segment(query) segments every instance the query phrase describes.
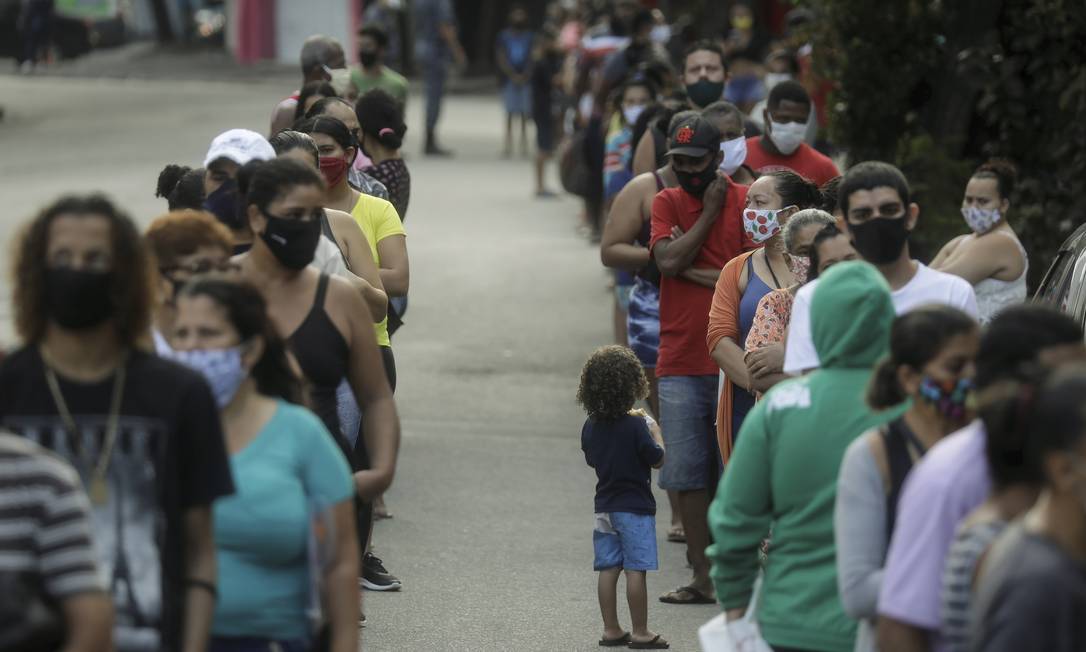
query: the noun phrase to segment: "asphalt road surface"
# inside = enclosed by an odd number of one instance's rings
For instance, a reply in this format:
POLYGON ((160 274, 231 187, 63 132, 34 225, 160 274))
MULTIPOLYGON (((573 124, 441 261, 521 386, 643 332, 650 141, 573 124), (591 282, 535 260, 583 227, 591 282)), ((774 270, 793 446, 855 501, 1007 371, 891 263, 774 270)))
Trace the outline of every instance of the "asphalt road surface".
MULTIPOLYGON (((387 500, 395 518, 377 524, 376 551, 405 584, 396 594, 365 593, 367 650, 595 650, 602 628, 595 593, 591 538, 594 477, 578 448, 583 415, 573 400, 581 364, 594 347, 610 342, 611 295, 595 249, 575 233, 577 203, 571 199, 540 201, 533 199, 530 162, 498 159, 503 118, 497 95, 450 97, 440 128, 445 143, 458 153, 454 160, 437 160, 420 157, 421 98, 411 98, 407 152, 414 183, 407 225, 412 281, 406 324, 393 340, 399 371, 398 403, 405 433, 398 472, 387 500)), ((0 243, 5 253, 4 283, 0 285, 0 342, 11 344, 8 245, 20 223, 62 192, 105 191, 143 224, 166 211, 165 201, 153 197, 157 175, 166 162, 200 165, 211 138, 227 128, 246 127, 265 132, 273 105, 294 87, 282 81, 166 81, 0 76, 0 103, 7 111, 0 128, 0 243)), ((696 627, 716 614, 713 606, 673 606, 656 603, 655 596, 687 580, 683 546, 664 542, 668 512, 664 496, 658 493, 661 572, 649 573, 650 626, 672 642, 672 650, 696 650, 696 627)), ((620 619, 628 627, 630 622, 620 598, 620 619)))

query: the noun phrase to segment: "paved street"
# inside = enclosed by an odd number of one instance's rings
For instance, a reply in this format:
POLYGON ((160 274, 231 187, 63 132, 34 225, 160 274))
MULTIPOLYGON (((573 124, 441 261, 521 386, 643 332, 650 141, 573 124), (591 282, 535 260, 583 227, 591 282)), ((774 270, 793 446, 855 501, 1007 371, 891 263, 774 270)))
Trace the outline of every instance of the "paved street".
MULTIPOLYGON (((453 161, 436 161, 418 156, 421 99, 411 101, 408 141, 414 193, 406 226, 412 267, 411 300, 405 326, 394 339, 400 382, 397 398, 405 431, 399 471, 387 501, 396 518, 377 525, 377 552, 406 585, 398 595, 365 594, 366 650, 594 650, 601 630, 591 563, 593 475, 579 451, 580 412, 573 399, 582 362, 593 348, 610 340, 610 294, 595 250, 575 233, 577 203, 569 199, 545 203, 532 199, 530 163, 499 161, 501 112, 495 97, 458 96, 448 102, 441 133, 458 155, 453 161)), ((165 211, 165 202, 153 197, 157 174, 166 162, 199 164, 213 135, 229 127, 246 127, 264 132, 274 103, 294 87, 266 82, 133 81, 0 76, 0 102, 8 114, 0 126, 0 245, 6 248, 16 227, 43 204, 62 192, 102 189, 144 223, 165 211)), ((660 572, 650 574, 650 626, 671 640, 674 651, 696 650, 696 627, 714 614, 714 607, 662 606, 654 596, 687 580, 682 546, 666 543, 667 500, 659 494, 660 572)), ((7 265, 0 289, 0 341, 11 343, 7 265)))

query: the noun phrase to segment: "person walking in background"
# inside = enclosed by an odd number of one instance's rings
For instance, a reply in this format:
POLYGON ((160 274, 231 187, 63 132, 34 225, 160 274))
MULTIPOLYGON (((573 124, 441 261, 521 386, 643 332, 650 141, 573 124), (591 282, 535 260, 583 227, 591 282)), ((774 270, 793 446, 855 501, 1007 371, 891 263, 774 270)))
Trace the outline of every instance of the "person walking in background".
POLYGON ((355 112, 359 129, 357 135, 360 150, 371 160, 372 165, 364 169, 365 173, 382 183, 388 191, 388 198, 395 207, 402 223, 406 220, 411 188, 411 176, 400 151, 407 128, 404 119, 404 105, 383 89, 375 88, 362 95, 355 104, 355 112))
POLYGON ((509 11, 507 27, 498 33, 495 51, 495 60, 502 78, 502 95, 506 118, 506 123, 503 158, 511 158, 513 151, 513 139, 514 123, 519 117, 520 123, 521 156, 528 156, 527 129, 531 100, 529 78, 533 40, 536 36, 529 28, 527 11, 523 5, 514 4, 509 11))
MULTIPOLYGON (((915 652, 946 649, 940 635, 942 606, 941 595, 948 551, 961 521, 988 498, 991 486, 986 453, 986 432, 982 421, 977 421, 937 443, 911 471, 898 500, 896 523, 885 563, 878 603, 878 647, 885 652, 915 652)), ((1029 304, 1008 308, 993 319, 983 332, 976 362, 975 390, 980 396, 1004 380, 1019 378, 1021 365, 1053 366, 1063 360, 1083 354, 1083 329, 1068 316, 1047 306, 1029 304)))
POLYGON ((1026 458, 1040 465, 1044 475, 1044 486, 1035 506, 995 541, 983 562, 976 590, 970 649, 988 652, 1011 652, 1021 650, 1043 650, 1055 652, 1075 652, 1086 648, 1086 624, 1081 616, 1086 612, 1086 471, 1086 409, 1082 400, 1086 392, 1086 366, 1081 363, 1054 372, 1052 377, 1019 399, 1031 434, 1026 441, 1026 458))
POLYGON ((746 162, 755 172, 762 173, 783 169, 790 170, 813 181, 820 186, 840 175, 836 165, 826 156, 804 142, 811 113, 811 100, 807 91, 799 82, 788 80, 779 83, 770 90, 763 116, 765 135, 750 137, 747 141, 747 153, 746 162))
POLYGON ((755 387, 749 376, 745 359, 745 343, 752 327, 758 304, 770 292, 786 288, 796 283, 798 268, 784 249, 782 231, 793 214, 818 204, 822 198, 818 188, 808 180, 789 171, 776 171, 761 177, 748 188, 743 216, 743 227, 746 241, 759 248, 735 257, 725 265, 716 283, 709 312, 706 345, 724 380, 717 404, 715 434, 723 463, 727 464, 743 421, 754 404, 754 391, 768 389, 768 383, 755 387))
POLYGON ((577 397, 588 416, 581 433, 581 447, 588 465, 595 469, 598 480, 594 504, 595 526, 593 533, 594 568, 598 573, 598 597, 605 627, 599 646, 627 646, 634 649, 668 649, 668 643, 648 629, 646 572, 658 569, 655 524, 656 505, 651 489, 651 469, 662 466, 665 454, 660 429, 651 418, 632 412, 634 405, 647 396, 648 386, 638 358, 627 347, 612 345, 596 350, 586 363, 582 372, 577 397), (617 612, 617 581, 624 571, 632 625, 632 633, 627 633, 619 624, 617 612))
POLYGON ((867 393, 867 404, 875 411, 889 410, 909 400, 909 409, 902 415, 855 440, 846 450, 838 480, 834 522, 839 593, 846 614, 860 621, 855 652, 875 652, 875 621, 886 552, 894 529, 897 504, 906 477, 912 467, 939 440, 963 427, 970 419, 965 405, 973 387, 974 362, 979 344, 979 328, 975 320, 959 310, 941 305, 923 306, 896 319, 890 331, 890 354, 878 364, 867 393))
POLYGON ((873 364, 886 352, 895 312, 886 280, 871 266, 861 261, 837 264, 820 281, 812 311, 812 328, 824 365, 812 374, 777 384, 746 418, 708 514, 714 542, 709 548, 713 581, 727 619, 740 618, 748 610, 759 569, 758 548, 770 537, 761 595, 754 612, 763 637, 776 650, 817 650, 831 652, 853 652, 857 624, 845 614, 838 593, 833 514, 839 468, 847 447, 863 433, 894 416, 876 412, 859 400, 871 377, 873 364))
POLYGON ((245 253, 252 246, 253 236, 248 220, 241 209, 236 178, 239 168, 253 160, 270 160, 276 157, 275 151, 265 138, 255 132, 243 129, 232 129, 215 136, 204 159, 204 209, 213 215, 230 230, 233 240, 233 254, 245 253))
POLYGON ((3 507, 0 511, 0 649, 12 652, 94 652, 111 649, 112 604, 101 576, 92 539, 91 508, 77 471, 62 459, 26 439, 0 430, 0 503, 3 507))
POLYGON ((348 462, 319 418, 304 407, 301 381, 293 372, 285 344, 268 317, 265 302, 256 288, 244 283, 208 276, 196 279, 179 294, 175 326, 170 335, 173 359, 202 374, 213 388, 222 418, 237 493, 214 506, 214 527, 219 572, 218 595, 213 626, 212 652, 246 652, 258 646, 291 652, 309 650, 312 638, 321 637, 332 652, 357 652, 359 645, 357 618, 359 608, 357 543, 353 504, 354 489, 348 462), (322 612, 327 632, 313 631, 309 616, 311 590, 316 584, 323 588, 322 612), (313 528, 327 529, 323 542, 314 539, 313 528), (310 553, 320 560, 311 568, 310 553))
POLYGON ((1008 220, 1017 171, 1009 162, 995 159, 980 166, 969 180, 962 203, 962 215, 972 232, 955 238, 946 244, 931 263, 932 268, 962 277, 973 285, 976 293, 981 323, 986 323, 1007 306, 1025 302, 1027 294, 1028 255, 1008 220))
POLYGON ((658 378, 661 424, 670 453, 658 479, 662 489, 677 491, 693 576, 690 583, 660 597, 660 601, 676 604, 709 604, 714 602, 705 550, 710 540, 706 518, 711 488, 716 486, 720 470, 714 423, 718 390, 718 369, 704 345, 713 290, 725 264, 743 251, 741 220, 747 187, 735 184, 718 170, 724 154, 720 151, 720 133, 700 115, 692 115, 677 122, 669 138, 672 167, 680 187, 663 189, 653 200, 649 250, 661 272, 660 337, 656 374, 658 378))
POLYGON ((439 146, 436 135, 436 131, 444 95, 450 56, 458 68, 465 68, 468 61, 457 35, 457 23, 451 0, 415 0, 412 4, 414 11, 416 65, 423 71, 426 97, 424 154, 434 156, 450 156, 451 152, 439 146))
MULTIPOLYGON (((322 35, 313 35, 306 39, 301 49, 300 60, 303 78, 299 89, 311 82, 333 82, 333 71, 342 70, 346 71, 346 58, 341 44, 334 38, 322 35)), ((289 127, 295 121, 300 94, 300 90, 293 93, 277 105, 273 113, 268 135, 273 135, 289 127)))
POLYGON ((405 77, 390 67, 386 62, 388 56, 390 43, 389 33, 379 25, 366 23, 359 31, 358 45, 359 67, 351 67, 351 79, 356 95, 360 98, 372 89, 381 89, 387 93, 403 105, 406 105, 408 94, 408 83, 405 77))
POLYGON ((564 56, 557 44, 557 35, 553 28, 546 28, 540 32, 533 50, 529 79, 532 110, 532 119, 535 125, 537 150, 535 161, 535 180, 536 198, 552 198, 558 196, 554 192, 548 189, 545 183, 545 171, 547 163, 553 155, 558 142, 560 110, 558 99, 561 95, 561 76, 564 56))
POLYGON ((0 425, 64 457, 79 473, 91 500, 97 558, 115 607, 114 647, 121 652, 205 649, 217 592, 211 505, 218 498, 234 492, 217 406, 206 381, 197 373, 143 350, 150 324, 154 284, 149 253, 134 222, 102 195, 68 196, 51 203, 30 224, 15 250, 14 318, 24 345, 0 362, 0 425))

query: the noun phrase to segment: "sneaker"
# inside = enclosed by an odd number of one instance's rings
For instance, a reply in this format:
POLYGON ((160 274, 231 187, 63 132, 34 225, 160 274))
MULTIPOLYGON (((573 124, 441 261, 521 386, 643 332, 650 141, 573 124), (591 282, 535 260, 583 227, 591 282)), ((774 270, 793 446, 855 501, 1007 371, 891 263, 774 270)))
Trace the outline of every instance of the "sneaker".
POLYGON ((361 584, 363 588, 373 591, 398 591, 402 586, 402 582, 384 568, 383 561, 371 553, 365 553, 363 559, 361 584))

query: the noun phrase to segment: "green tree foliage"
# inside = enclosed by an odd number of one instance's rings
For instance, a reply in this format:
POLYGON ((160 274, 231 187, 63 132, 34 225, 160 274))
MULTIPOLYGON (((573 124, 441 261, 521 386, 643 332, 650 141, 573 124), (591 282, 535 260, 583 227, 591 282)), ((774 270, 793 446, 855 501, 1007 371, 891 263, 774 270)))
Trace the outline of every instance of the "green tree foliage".
POLYGON ((1031 254, 1031 281, 1040 279, 1062 239, 1086 219, 1086 209, 1071 194, 1086 188, 1086 3, 1081 0, 897 0, 888 3, 865 0, 800 0, 817 13, 811 34, 818 70, 835 86, 830 99, 830 135, 834 142, 848 152, 850 163, 870 159, 890 160, 901 166, 914 186, 922 208, 922 225, 915 244, 930 256, 948 237, 966 230, 958 212, 965 181, 975 166, 992 155, 1010 159, 1019 167, 1020 181, 1011 218, 1031 254))

